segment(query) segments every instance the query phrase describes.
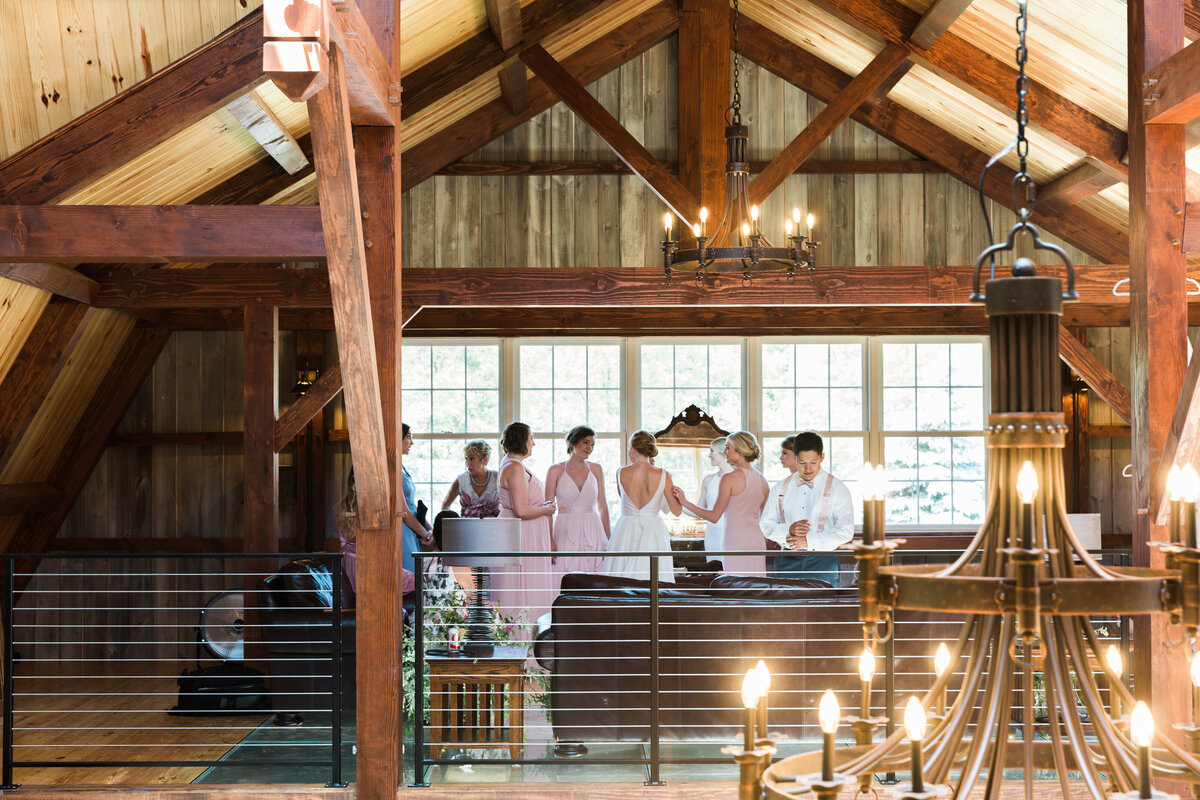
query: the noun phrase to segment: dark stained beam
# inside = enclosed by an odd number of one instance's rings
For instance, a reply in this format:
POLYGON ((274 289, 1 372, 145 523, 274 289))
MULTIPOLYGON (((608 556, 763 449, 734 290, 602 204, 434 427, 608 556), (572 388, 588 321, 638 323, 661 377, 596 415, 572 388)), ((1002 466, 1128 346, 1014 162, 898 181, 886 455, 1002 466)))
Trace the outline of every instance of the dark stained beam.
POLYGON ((345 77, 350 105, 351 119, 354 125, 377 126, 392 126, 394 122, 392 111, 399 101, 398 88, 399 77, 393 75, 390 63, 391 42, 377 38, 375 33, 378 29, 364 14, 355 0, 345 0, 334 5, 333 23, 330 28, 331 39, 339 46, 345 55, 345 77))
POLYGON ((248 554, 279 552, 279 490, 278 459, 275 434, 278 403, 278 310, 270 306, 247 306, 244 312, 243 361, 243 391, 244 531, 243 550, 248 554))
POLYGON ((703 205, 714 211, 723 208, 726 185, 724 166, 727 159, 724 135, 725 111, 730 94, 730 50, 732 38, 732 23, 726 0, 682 0, 679 10, 678 61, 679 173, 681 181, 703 205))
POLYGON ((201 48, 166 67, 0 163, 0 204, 40 204, 52 201, 92 177, 114 169, 224 105, 264 79, 262 71, 262 12, 257 9, 201 48))
POLYGON ((490 29, 497 43, 502 51, 512 50, 520 43, 523 37, 520 0, 484 0, 485 11, 490 29))
POLYGON ((528 76, 525 64, 518 59, 514 59, 501 68, 497 76, 502 98, 513 114, 520 114, 529 103, 529 85, 528 76))
POLYGON ((121 262, 136 263, 260 261, 272 262, 318 260, 324 258, 325 244, 320 222, 321 212, 317 206, 0 206, 0 261, 77 263, 82 262, 121 262))
MULTIPOLYGON (((429 62, 418 67, 402 77, 403 97, 402 115, 407 118, 498 67, 517 54, 514 50, 503 50, 490 30, 480 32, 429 62)), ((600 8, 614 4, 614 0, 536 0, 522 8, 522 42, 525 46, 540 43, 600 8)))
POLYGON ((324 371, 306 392, 298 398, 275 422, 274 445, 276 453, 281 452, 342 389, 342 378, 340 364, 335 363, 324 371))
POLYGON ((261 304, 295 307, 326 307, 331 305, 329 274, 325 269, 284 269, 268 266, 244 265, 240 266, 215 266, 202 269, 155 269, 138 272, 126 269, 119 269, 99 280, 100 287, 93 304, 102 308, 226 308, 251 304, 261 304))
MULTIPOLYGON (((435 174, 470 176, 560 176, 585 175, 630 175, 635 174, 623 162, 614 161, 460 161, 439 168, 435 174)), ((796 168, 795 174, 945 174, 946 168, 925 159, 893 160, 820 160, 808 159, 796 168)), ((752 160, 749 165, 751 175, 760 173, 769 162, 752 160)), ((667 163, 666 168, 673 173, 683 174, 683 164, 676 165, 667 163)))
POLYGON ((878 104, 882 102, 894 87, 906 76, 913 66, 913 61, 906 60, 900 64, 887 76, 881 82, 868 96, 859 107, 862 112, 870 113, 878 104))
MULTIPOLYGON (((44 552, 57 533, 103 453, 107 442, 151 370, 169 336, 169 331, 151 327, 136 327, 130 334, 108 372, 96 381, 97 388, 59 455, 47 481, 61 492, 62 501, 47 511, 27 513, 13 537, 7 542, 0 543, 6 552, 35 554, 44 552)), ((18 589, 23 589, 24 584, 19 582, 18 589)))
MULTIPOLYGON (((1015 92, 1016 70, 1006 62, 952 33, 942 34, 928 50, 909 40, 921 21, 921 14, 898 0, 819 0, 819 4, 864 31, 892 43, 910 47, 914 58, 940 75, 1005 109, 1015 110, 1015 92)), ((1034 80, 1029 80, 1028 103, 1031 123, 1097 159, 1118 174, 1125 175, 1128 169, 1122 162, 1127 149, 1127 138, 1124 131, 1034 80)))
POLYGON ((966 10, 971 4, 972 0, 935 0, 920 19, 909 38, 917 47, 928 48, 932 46, 966 10))
POLYGON ((0 263, 0 277, 40 289, 49 293, 87 305, 91 305, 99 289, 99 284, 81 273, 54 264, 40 263, 0 263))
POLYGON ((0 484, 0 515, 9 515, 48 511, 58 506, 63 500, 62 492, 55 486, 45 483, 33 484, 0 484))
POLYGON ((1145 72, 1142 94, 1146 122, 1157 124, 1185 124, 1200 116, 1200 47, 1194 42, 1145 72))
MULTIPOLYGON (((402 183, 405 190, 430 177, 439 169, 462 158, 552 106, 559 99, 542 81, 535 78, 530 81, 529 103, 521 113, 513 114, 502 98, 489 103, 454 125, 405 150, 402 171, 402 183)), ((678 24, 677 13, 672 2, 662 2, 562 60, 563 67, 579 81, 586 85, 639 55, 670 36, 678 24)), ((409 113, 411 98, 406 98, 404 108, 409 113)), ((535 38, 527 28, 526 42, 535 38)), ((527 20, 531 6, 525 9, 527 20)))
MULTIPOLYGON (((851 117, 907 150, 941 165, 953 176, 972 186, 976 185, 989 156, 891 100, 885 100, 870 112, 856 111, 851 117)), ((851 78, 775 33, 743 17, 741 23, 743 31, 742 44, 744 54, 765 68, 825 102, 830 102, 850 83, 851 78)), ((1070 243, 1106 263, 1126 263, 1130 239, 1125 232, 1077 208, 1068 208, 1055 215, 1043 215, 1035 210, 1033 220, 1070 243)), ((1011 182, 1015 174, 1010 168, 998 163, 989 172, 984 188, 987 195, 1006 205, 1012 201, 1011 182)))
POLYGON ((1060 322, 1059 329, 1059 347, 1061 360, 1077 373, 1092 390, 1103 400, 1124 420, 1128 423, 1132 416, 1130 392, 1092 352, 1064 326, 1060 322))
POLYGON ((908 49, 896 44, 888 44, 795 138, 747 185, 748 202, 760 206, 795 170, 838 127, 908 58, 908 49))
POLYGON ((606 109, 557 61, 538 44, 522 51, 521 60, 558 95, 561 100, 613 149, 617 156, 647 184, 675 215, 690 224, 698 218, 699 203, 695 196, 686 188, 606 109))
POLYGON ((356 478, 360 528, 377 529, 387 526, 390 513, 388 465, 365 255, 362 213, 357 182, 358 170, 353 146, 350 113, 341 52, 335 45, 330 51, 330 87, 308 102, 322 222, 325 233, 332 301, 339 339, 340 358, 346 387, 344 396, 352 439, 352 449, 356 478))
POLYGON ((1093 162, 1086 161, 1060 175, 1038 190, 1036 204, 1041 213, 1056 213, 1085 199, 1094 195, 1119 182, 1117 178, 1093 162))
POLYGON ((0 386, 0 470, 8 462, 15 448, 44 401, 83 332, 93 316, 92 310, 75 302, 50 301, 38 319, 0 386))

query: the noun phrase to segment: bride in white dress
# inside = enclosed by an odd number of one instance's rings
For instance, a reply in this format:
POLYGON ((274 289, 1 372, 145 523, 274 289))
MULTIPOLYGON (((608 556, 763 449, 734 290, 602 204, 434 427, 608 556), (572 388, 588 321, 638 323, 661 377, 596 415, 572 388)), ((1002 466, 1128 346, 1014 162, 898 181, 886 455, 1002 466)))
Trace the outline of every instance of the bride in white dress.
MULTIPOLYGON (((641 429, 630 437, 628 457, 630 464, 617 470, 616 481, 621 500, 620 515, 613 527, 608 547, 609 552, 633 551, 644 552, 670 552, 670 542, 667 527, 660 514, 664 505, 677 517, 681 512, 681 505, 671 492, 672 482, 667 470, 652 466, 649 461, 658 454, 654 436, 641 429)), ((615 555, 604 558, 603 572, 611 575, 646 580, 650 577, 649 558, 644 556, 625 556, 615 555)), ((667 554, 658 558, 659 582, 674 583, 673 558, 667 554)))

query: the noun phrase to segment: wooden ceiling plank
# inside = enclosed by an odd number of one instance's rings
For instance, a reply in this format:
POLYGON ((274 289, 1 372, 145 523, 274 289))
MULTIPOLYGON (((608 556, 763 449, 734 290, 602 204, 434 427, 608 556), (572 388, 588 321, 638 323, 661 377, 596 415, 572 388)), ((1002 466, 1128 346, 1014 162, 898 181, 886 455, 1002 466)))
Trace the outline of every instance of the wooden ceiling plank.
MULTIPOLYGON (((403 116, 408 117, 500 66, 517 53, 500 48, 491 31, 484 31, 463 42, 437 58, 417 68, 402 78, 404 102, 402 108, 403 116)), ((522 8, 522 22, 523 44, 529 45, 541 43, 560 31, 579 22, 582 18, 603 7, 614 4, 615 0, 536 0, 522 8)))
POLYGON ((1132 416, 1132 400, 1130 390, 1116 378, 1106 366, 1060 322, 1059 327, 1059 348, 1061 360, 1077 373, 1092 390, 1103 400, 1124 420, 1128 423, 1132 416))
POLYGON ((15 447, 32 421, 91 319, 93 312, 86 306, 72 302, 51 301, 38 319, 7 374, 0 383, 0 468, 8 462, 15 447))
POLYGON ((889 43, 849 85, 832 100, 747 186, 747 200, 754 205, 761 205, 830 134, 838 127, 892 74, 894 70, 908 59, 908 49, 900 45, 889 43))
POLYGON ((99 283, 78 272, 54 264, 42 263, 0 263, 0 277, 31 286, 85 305, 92 305, 99 288, 99 283))
POLYGON ((226 105, 226 109, 262 147, 289 175, 293 175, 309 165, 309 159, 301 149, 296 139, 263 100, 256 90, 252 90, 226 105))
POLYGON ((559 97, 568 106, 602 139, 610 146, 619 158, 645 182, 675 215, 690 225, 698 217, 699 203, 693 194, 659 161, 557 61, 538 44, 522 51, 521 58, 559 97))
POLYGON ((525 64, 518 59, 514 59, 501 68, 497 75, 502 97, 508 107, 513 114, 520 114, 527 106, 529 102, 529 87, 528 76, 525 64))
POLYGON ((335 45, 330 50, 330 89, 318 93, 308 104, 323 227, 328 245, 329 280, 346 388, 345 399, 357 485, 360 527, 370 529, 386 528, 390 514, 390 486, 366 263, 362 222, 347 89, 343 73, 343 55, 335 45))
POLYGON ((128 262, 133 263, 260 261, 274 262, 320 260, 325 251, 320 208, 315 206, 0 206, 0 261, 76 263, 128 262))
MULTIPOLYGON (((952 32, 943 34, 928 49, 917 45, 908 39, 920 22, 920 14, 897 0, 818 0, 820 5, 864 31, 890 42, 910 47, 914 58, 944 77, 1002 108, 1015 111, 1015 95, 1016 69, 952 32)), ((1129 140, 1125 132, 1037 81, 1030 80, 1027 102, 1030 110, 1030 122, 1083 152, 1098 159, 1122 176, 1128 173, 1123 161, 1129 140)))
MULTIPOLYGON (((962 141, 915 113, 890 100, 884 100, 870 113, 856 110, 852 118, 909 151, 941 165, 953 176, 971 186, 975 186, 989 155, 962 141)), ((777 34, 748 19, 742 19, 743 50, 747 57, 824 102, 831 102, 850 82, 850 77, 777 34)), ((1125 232, 1077 208, 1068 208, 1057 214, 1047 215, 1036 210, 1032 219, 1068 242, 1107 263, 1127 263, 1130 239, 1125 232)), ((989 170, 984 188, 987 195, 1005 205, 1012 203, 1011 181, 1016 173, 1002 164, 996 164, 989 170)))
MULTIPOLYGON (((551 176, 606 175, 632 175, 632 171, 621 161, 459 161, 438 169, 435 174, 467 176, 551 176)), ((889 160, 814 160, 810 158, 797 167, 794 174, 945 174, 945 168, 925 159, 889 160)), ((767 163, 763 161, 750 161, 750 174, 760 173, 767 163)), ((682 176, 684 166, 667 163, 667 169, 682 176)))
POLYGON ((484 5, 489 27, 501 50, 506 51, 512 50, 520 44, 523 37, 520 0, 484 0, 484 5))
MULTIPOLYGON (((489 142, 551 107, 559 98, 536 76, 530 83, 530 100, 524 111, 515 115, 501 98, 482 107, 455 125, 405 151, 402 168, 402 183, 404 191, 432 176, 438 169, 467 156, 489 142)), ((579 49, 562 62, 564 67, 582 83, 587 84, 634 58, 669 37, 679 24, 674 3, 663 2, 612 30, 598 40, 579 49)), ((526 41, 534 38, 527 29, 526 41)), ((409 110, 409 98, 402 108, 409 110)))
POLYGON ((971 4, 973 0, 936 0, 921 17, 909 38, 916 45, 922 48, 930 48, 966 10, 971 4))
POLYGON ((1055 179, 1038 189, 1036 204, 1041 213, 1056 213, 1085 199, 1094 195, 1119 182, 1113 175, 1090 161, 1086 161, 1061 174, 1055 179))
POLYGON ((149 374, 170 335, 169 330, 153 327, 134 327, 107 373, 95 382, 96 390, 59 455, 47 481, 61 491, 61 501, 48 511, 27 513, 10 541, 2 543, 7 553, 36 554, 43 552, 54 538, 105 450, 107 442, 149 374))
POLYGON ((0 163, 0 202, 7 204, 38 204, 50 202, 91 178, 119 166, 229 102, 263 80, 262 57, 261 11, 256 10, 200 49, 175 62, 0 163))

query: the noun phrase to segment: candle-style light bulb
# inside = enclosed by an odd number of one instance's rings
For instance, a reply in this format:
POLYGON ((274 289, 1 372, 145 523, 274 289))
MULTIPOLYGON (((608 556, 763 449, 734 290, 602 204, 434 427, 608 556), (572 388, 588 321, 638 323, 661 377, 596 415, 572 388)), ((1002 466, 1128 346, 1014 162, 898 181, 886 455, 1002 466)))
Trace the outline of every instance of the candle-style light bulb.
POLYGON ((695 237, 699 238, 702 234, 702 227, 700 223, 694 223, 692 227, 693 233, 695 237))
POLYGON ((904 724, 905 732, 911 743, 912 763, 912 791, 919 794, 924 792, 922 756, 921 745, 925 735, 926 723, 926 717, 924 708, 919 700, 914 696, 909 699, 904 712, 904 724))
POLYGON ((1139 799, 1148 800, 1152 796, 1150 784, 1151 780, 1149 751, 1154 737, 1155 725, 1152 713, 1144 701, 1139 701, 1135 706, 1131 714, 1130 723, 1130 737, 1134 745, 1138 748, 1139 764, 1138 774, 1139 778, 1139 799))
POLYGON ((834 740, 840 719, 840 708, 835 696, 831 690, 827 690, 820 699, 818 715, 823 736, 822 781, 832 781, 834 776, 833 763, 834 740))
POLYGON ((764 661, 760 659, 754 669, 758 676, 759 685, 758 718, 758 737, 763 739, 767 738, 768 720, 768 696, 771 679, 770 672, 764 661))
POLYGON ((794 223, 798 226, 801 220, 801 213, 797 206, 796 208, 793 209, 792 216, 794 223))
POLYGON ((859 476, 859 484, 863 499, 863 520, 862 527, 864 544, 869 545, 874 544, 876 539, 876 523, 873 511, 873 503, 877 496, 876 475, 873 465, 868 460, 863 466, 859 476))
POLYGON ((1192 716, 1194 724, 1200 724, 1200 651, 1192 657, 1191 661, 1190 676, 1193 688, 1192 691, 1192 716))
POLYGON ((1196 547, 1196 529, 1195 506, 1200 490, 1200 476, 1191 463, 1182 468, 1182 483, 1181 492, 1184 505, 1183 510, 1183 543, 1189 547, 1196 547))
POLYGON ((759 218, 759 207, 756 205, 751 205, 750 210, 750 217, 752 222, 757 222, 759 218))
POLYGON ((760 679, 755 668, 748 670, 743 681, 742 690, 742 699, 745 710, 744 725, 744 750, 749 751, 754 750, 754 730, 755 712, 759 697, 760 679))
POLYGON ((806 218, 807 227, 808 233, 808 237, 811 241, 812 237, 812 234, 815 222, 815 218, 813 214, 809 213, 806 218))
POLYGON ((1110 644, 1105 654, 1106 665, 1114 688, 1110 688, 1110 714, 1114 720, 1119 720, 1121 716, 1121 709, 1120 698, 1114 685, 1121 683, 1123 672, 1123 659, 1117 647, 1110 644))
POLYGON ((875 655, 869 647, 864 647, 858 665, 861 682, 860 711, 859 716, 864 720, 870 718, 870 705, 871 685, 876 669, 876 662, 875 655))
POLYGON ((1200 651, 1197 654, 1193 656, 1190 669, 1190 678, 1194 687, 1200 687, 1200 651))
POLYGON ((668 240, 670 239, 671 234, 673 226, 673 215, 669 212, 667 212, 664 217, 664 225, 668 240))
POLYGON ((1177 464, 1172 464, 1167 477, 1165 486, 1169 499, 1173 501, 1178 501, 1182 499, 1183 485, 1183 472, 1177 464))
POLYGON ((1039 485, 1036 470, 1031 461, 1026 460, 1023 464, 1018 474, 1016 489, 1022 503, 1027 504, 1032 504, 1038 493, 1039 485))
POLYGON ((749 223, 742 223, 741 230, 743 238, 748 238, 750 234, 750 227, 749 223))
POLYGON ((788 238, 792 238, 794 228, 793 223, 791 219, 785 219, 785 233, 788 238))

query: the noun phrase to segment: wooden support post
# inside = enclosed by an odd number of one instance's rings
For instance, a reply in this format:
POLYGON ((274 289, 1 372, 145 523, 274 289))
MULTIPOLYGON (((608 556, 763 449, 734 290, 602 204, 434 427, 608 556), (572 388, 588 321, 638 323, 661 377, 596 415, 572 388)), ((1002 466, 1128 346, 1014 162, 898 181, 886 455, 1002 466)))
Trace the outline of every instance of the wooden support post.
POLYGON ((730 71, 732 35, 732 20, 728 3, 723 0, 699 0, 699 27, 693 34, 698 36, 698 63, 699 103, 696 111, 699 116, 699 202, 708 208, 714 219, 718 218, 725 202, 726 178, 725 112, 730 102, 730 71))
MULTIPOLYGON (((1150 513, 1163 493, 1165 470, 1161 460, 1184 379, 1187 362, 1186 260, 1181 247, 1185 196, 1184 125, 1147 125, 1144 105, 1135 99, 1141 96, 1144 74, 1183 48, 1183 0, 1130 0, 1128 7, 1128 53, 1129 129, 1131 316, 1131 356, 1133 499, 1133 561, 1135 566, 1161 565, 1161 555, 1149 548, 1150 540, 1167 539, 1165 529, 1153 524, 1150 513)), ((1164 614, 1135 625, 1134 667, 1136 695, 1152 704, 1158 731, 1170 731, 1174 723, 1188 721, 1189 685, 1179 650, 1171 645, 1164 614)))
POLYGON ((255 305, 244 308, 244 359, 243 363, 244 423, 244 550, 247 554, 278 552, 278 458, 275 446, 275 429, 278 404, 278 311, 274 306, 255 305))

